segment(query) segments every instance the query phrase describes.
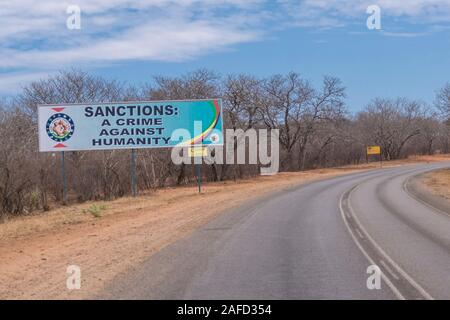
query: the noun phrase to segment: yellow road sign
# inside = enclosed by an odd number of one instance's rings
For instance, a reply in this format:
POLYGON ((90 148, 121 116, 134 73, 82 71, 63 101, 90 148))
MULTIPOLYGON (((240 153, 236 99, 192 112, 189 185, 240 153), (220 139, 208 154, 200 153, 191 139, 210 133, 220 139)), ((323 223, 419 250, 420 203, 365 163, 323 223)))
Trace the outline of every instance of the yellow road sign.
POLYGON ((189 157, 203 157, 207 156, 207 147, 191 147, 188 149, 188 153, 189 157))
POLYGON ((380 155, 381 153, 381 147, 379 146, 370 146, 368 147, 367 148, 367 155, 380 155))

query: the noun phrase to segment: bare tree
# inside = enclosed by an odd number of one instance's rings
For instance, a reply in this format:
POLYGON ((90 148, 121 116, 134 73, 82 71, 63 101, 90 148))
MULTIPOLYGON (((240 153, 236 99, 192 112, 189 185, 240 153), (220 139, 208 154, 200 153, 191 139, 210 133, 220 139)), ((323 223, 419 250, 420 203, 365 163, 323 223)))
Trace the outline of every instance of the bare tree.
POLYGON ((286 152, 285 157, 287 167, 291 170, 298 168, 303 168, 306 147, 311 136, 314 132, 317 124, 322 121, 329 121, 342 113, 344 109, 343 99, 345 96, 345 89, 341 84, 340 79, 329 77, 324 78, 322 90, 320 91, 315 90, 308 81, 301 79, 297 73, 291 72, 286 76, 276 75, 265 81, 264 87, 266 94, 266 98, 264 102, 264 122, 270 129, 280 129, 280 143, 286 152), (295 164, 294 149, 297 145, 299 150, 297 161, 297 167, 295 164))
MULTIPOLYGON (((306 147, 311 137, 314 133, 318 124, 333 126, 333 122, 339 121, 345 114, 344 102, 345 94, 345 87, 343 87, 341 81, 337 78, 326 76, 323 81, 323 86, 321 92, 316 92, 313 98, 309 112, 306 112, 303 118, 303 124, 299 143, 299 149, 298 168, 304 171, 305 165, 306 147)), ((328 138, 327 144, 330 143, 335 135, 334 131, 328 131, 332 133, 328 138)))
POLYGON ((419 120, 423 118, 423 105, 416 101, 410 101, 403 98, 399 98, 395 100, 385 99, 376 99, 361 112, 358 115, 357 121, 363 138, 366 145, 376 144, 381 146, 385 158, 389 160, 399 158, 404 147, 412 138, 420 134, 419 120))
MULTIPOLYGON (((110 101, 223 98, 225 128, 244 130, 266 128, 280 130, 282 170, 299 170, 357 163, 364 160, 366 145, 381 145, 385 159, 395 159, 413 154, 432 154, 436 152, 450 152, 450 83, 439 91, 436 100, 436 106, 445 117, 440 117, 423 103, 402 98, 394 99, 376 99, 363 110, 355 115, 348 114, 345 107, 345 89, 340 80, 332 77, 324 77, 321 87, 317 88, 294 72, 262 78, 244 74, 232 75, 221 78, 217 73, 202 69, 176 77, 156 76, 147 84, 135 88, 116 81, 93 76, 81 70, 68 70, 30 84, 12 101, 0 101, 0 217, 4 218, 8 215, 25 213, 38 209, 47 210, 62 197, 60 160, 59 153, 39 153, 37 149, 37 105, 44 103, 89 103, 110 101)), ((130 192, 130 152, 126 150, 89 152, 70 152, 66 154, 70 201, 84 201, 92 199, 114 199, 130 192)), ((137 171, 139 188, 146 190, 168 185, 187 183, 193 181, 193 166, 173 164, 170 157, 170 149, 143 149, 138 152, 137 171)), ((204 166, 205 177, 211 180, 235 179, 258 174, 259 165, 213 165, 204 166)), ((238 145, 245 142, 245 133, 242 140, 237 139, 233 147, 235 152, 238 145)))
POLYGON ((440 137, 443 133, 442 126, 440 122, 436 117, 431 116, 427 116, 418 120, 418 125, 421 133, 419 137, 416 141, 418 141, 417 146, 420 148, 415 152, 420 152, 424 154, 432 155, 434 152, 436 143, 438 143, 440 137))
POLYGON ((292 72, 287 75, 276 75, 264 81, 265 99, 264 98, 263 120, 267 127, 271 129, 280 129, 280 143, 286 153, 286 157, 285 161, 287 168, 294 171, 294 164, 293 149, 300 137, 302 128, 302 121, 306 114, 310 113, 311 101, 314 96, 314 90, 310 83, 300 78, 299 74, 292 72))
MULTIPOLYGON (((262 121, 263 90, 262 85, 262 81, 250 75, 240 74, 238 75, 230 75, 225 79, 223 96, 225 115, 225 124, 227 128, 231 128, 235 130, 239 129, 243 131, 260 126, 262 121)), ((238 134, 234 142, 234 153, 235 155, 239 144, 245 144, 245 134, 238 134)), ((242 177, 244 168, 241 166, 234 166, 235 176, 242 177)), ((221 166, 222 170, 221 176, 224 176, 230 166, 226 164, 221 166)), ((213 174, 218 177, 217 170, 217 166, 213 165, 213 174)))
POLYGON ((437 108, 441 111, 442 115, 447 119, 450 119, 450 83, 447 83, 446 85, 437 92, 435 104, 437 108))

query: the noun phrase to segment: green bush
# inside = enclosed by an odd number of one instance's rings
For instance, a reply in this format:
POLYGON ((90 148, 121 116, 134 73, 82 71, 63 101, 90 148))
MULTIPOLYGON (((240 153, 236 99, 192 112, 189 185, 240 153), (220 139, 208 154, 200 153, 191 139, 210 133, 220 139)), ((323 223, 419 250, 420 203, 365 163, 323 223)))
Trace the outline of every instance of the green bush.
POLYGON ((85 213, 89 213, 94 217, 98 218, 101 217, 101 212, 107 209, 105 205, 100 205, 92 204, 88 209, 84 209, 83 212, 85 213))

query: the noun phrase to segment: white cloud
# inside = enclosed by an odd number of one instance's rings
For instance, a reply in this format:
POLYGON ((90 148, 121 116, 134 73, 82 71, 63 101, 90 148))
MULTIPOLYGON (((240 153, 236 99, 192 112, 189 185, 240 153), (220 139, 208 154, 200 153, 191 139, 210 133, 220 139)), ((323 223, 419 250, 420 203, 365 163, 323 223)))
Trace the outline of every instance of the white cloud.
POLYGON ((16 72, 0 74, 0 94, 7 95, 17 93, 25 84, 33 81, 37 81, 41 79, 44 79, 52 73, 45 71, 40 72, 16 72))
MULTIPOLYGON (((450 20, 450 0, 261 0, 68 0, 3 0, 0 4, 0 85, 4 88, 12 88, 26 81, 56 70, 71 66, 87 66, 131 60, 154 61, 183 61, 231 47, 238 44, 258 40, 275 28, 281 29, 294 25, 316 29, 340 27, 367 19, 366 9, 368 5, 377 4, 382 8, 382 16, 407 18, 415 22, 433 22, 443 29, 450 20), (70 30, 66 29, 67 7, 74 4, 80 6, 82 13, 81 30, 70 30)), ((410 37, 423 34, 401 30, 385 30, 382 34, 387 36, 410 37)))
POLYGON ((210 52, 234 44, 253 40, 258 37, 258 33, 249 31, 245 32, 206 22, 179 22, 175 24, 169 24, 160 23, 156 26, 148 25, 134 28, 118 36, 89 42, 79 47, 72 47, 55 50, 48 49, 40 50, 33 49, 24 51, 16 50, 5 50, 6 54, 0 58, 0 65, 9 68, 19 68, 25 66, 36 68, 48 68, 54 66, 67 66, 74 62, 83 63, 97 63, 127 60, 144 60, 179 61, 188 59, 206 52, 210 52), (7 58, 14 55, 13 59, 7 58))
POLYGON ((263 34, 260 27, 262 21, 266 19, 268 14, 261 6, 264 0, 75 0, 71 1, 49 0, 5 0, 0 3, 0 74, 4 87, 10 88, 27 79, 34 79, 36 75, 71 66, 84 66, 130 60, 182 61, 229 47, 240 43, 258 40, 263 34), (66 21, 69 16, 66 12, 68 5, 78 5, 81 9, 81 30, 67 30, 66 21))
POLYGON ((299 0, 277 0, 280 4, 295 20, 296 24, 304 26, 329 27, 337 27, 345 25, 354 21, 359 21, 367 19, 366 10, 369 5, 379 5, 382 11, 382 16, 386 17, 405 18, 414 23, 446 22, 450 22, 450 0, 299 0))
POLYGON ((115 0, 77 1, 82 13, 81 22, 81 30, 67 30, 66 25, 66 9, 70 2, 47 0, 37 2, 28 0, 18 1, 6 1, 0 12, 0 68, 46 68, 50 65, 64 66, 65 64, 134 59, 163 60, 183 60, 231 45, 258 39, 260 34, 251 27, 248 21, 254 20, 258 13, 253 11, 248 13, 250 18, 245 21, 239 18, 260 1, 224 0, 149 0, 139 1, 115 0))
POLYGON ((382 34, 389 37, 397 37, 408 38, 412 38, 424 36, 428 35, 428 33, 424 32, 392 32, 382 31, 382 34))

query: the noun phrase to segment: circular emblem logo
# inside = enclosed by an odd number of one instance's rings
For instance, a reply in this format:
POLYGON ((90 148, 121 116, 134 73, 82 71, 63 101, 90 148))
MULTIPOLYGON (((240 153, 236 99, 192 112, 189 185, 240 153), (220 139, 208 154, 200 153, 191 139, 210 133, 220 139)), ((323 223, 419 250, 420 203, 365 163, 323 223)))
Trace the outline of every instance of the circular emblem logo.
POLYGON ((218 134, 216 133, 215 133, 211 135, 209 139, 210 139, 211 142, 216 143, 220 140, 218 139, 220 139, 218 134))
POLYGON ((53 140, 57 142, 62 142, 66 141, 72 137, 75 128, 73 120, 67 115, 62 113, 58 113, 51 116, 48 120, 46 126, 46 130, 49 137, 53 140))

